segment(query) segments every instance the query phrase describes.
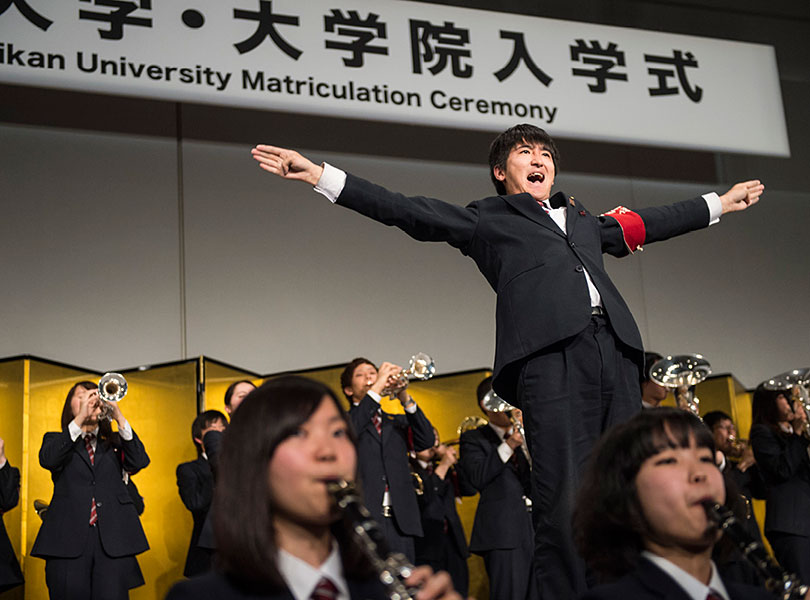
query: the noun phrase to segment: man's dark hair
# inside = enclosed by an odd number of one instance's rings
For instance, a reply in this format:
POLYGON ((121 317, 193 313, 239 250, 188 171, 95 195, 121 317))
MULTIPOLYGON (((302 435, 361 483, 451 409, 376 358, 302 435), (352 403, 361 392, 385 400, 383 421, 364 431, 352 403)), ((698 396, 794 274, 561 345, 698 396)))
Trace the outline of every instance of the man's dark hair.
POLYGON ((602 438, 592 454, 579 491, 573 516, 575 540, 582 556, 591 568, 605 580, 616 579, 634 568, 644 547, 644 537, 651 537, 651 528, 643 514, 636 488, 635 479, 643 463, 652 456, 668 448, 689 447, 692 437, 698 447, 707 448, 714 454, 714 443, 712 434, 699 418, 681 409, 662 407, 643 411, 630 420, 611 429, 602 438))
POLYGON ((755 389, 752 400, 752 425, 761 424, 765 425, 781 436, 785 434, 778 425, 780 418, 780 413, 777 402, 777 398, 783 394, 788 401, 791 396, 791 391, 784 389, 766 389, 764 382, 755 389))
MULTIPOLYGON (((334 403, 341 417, 349 426, 349 439, 357 443, 346 413, 333 392, 324 384, 298 376, 283 376, 266 382, 247 396, 236 412, 223 438, 213 505, 214 525, 219 567, 241 586, 250 589, 261 589, 262 593, 286 587, 277 565, 277 543, 273 524, 275 505, 268 479, 269 464, 279 444, 296 433, 317 409, 325 398, 334 403)), ((362 552, 353 538, 350 522, 338 521, 332 525, 332 533, 338 541, 345 572, 348 578, 363 578, 370 574, 362 552)))
MULTIPOLYGON (((61 416, 61 427, 63 431, 67 431, 70 423, 74 418, 71 406, 71 401, 73 394, 80 386, 86 390, 94 390, 98 388, 97 384, 91 381, 80 381, 72 386, 68 392, 63 408, 61 416)), ((110 438, 112 430, 110 421, 106 419, 100 419, 98 424, 99 428, 98 439, 103 440, 110 438)))
MULTIPOLYGON (((351 395, 345 393, 345 388, 351 388, 352 384, 352 380, 355 370, 360 366, 367 363, 377 369, 376 365, 371 361, 362 357, 357 357, 348 364, 341 373, 340 380, 341 389, 346 397, 351 402, 354 400, 351 395)), ((356 399, 358 402, 362 399, 356 399)))
POLYGON ((704 424, 711 430, 713 430, 715 426, 724 420, 728 420, 733 422, 732 418, 724 412, 719 410, 717 411, 712 411, 708 413, 702 417, 704 424))
POLYGON ((492 376, 488 376, 488 377, 481 381, 477 387, 476 393, 478 406, 482 413, 486 414, 485 409, 480 405, 484 397, 492 388, 492 376))
POLYGON ((498 194, 503 196, 507 193, 504 183, 496 178, 494 174, 495 166, 505 171, 507 159, 512 149, 519 144, 524 143, 541 145, 551 153, 556 175, 558 171, 559 153, 552 138, 542 129, 530 124, 520 124, 507 129, 496 137, 490 145, 489 156, 489 164, 490 176, 498 194))
POLYGON ((245 383, 251 385, 255 390, 256 388, 255 384, 252 381, 245 379, 233 382, 226 390, 224 398, 224 402, 226 406, 230 407, 231 403, 231 399, 234 393, 236 387, 240 384, 245 383))
POLYGON ((660 354, 653 352, 644 352, 644 369, 642 375, 642 382, 650 381, 650 372, 653 365, 659 360, 663 358, 660 354))
POLYGON ((207 410, 200 414, 193 420, 191 431, 192 439, 197 450, 198 458, 201 454, 203 449, 201 445, 197 440, 202 439, 202 431, 210 426, 215 422, 220 421, 226 426, 228 422, 224 414, 216 410, 207 410))

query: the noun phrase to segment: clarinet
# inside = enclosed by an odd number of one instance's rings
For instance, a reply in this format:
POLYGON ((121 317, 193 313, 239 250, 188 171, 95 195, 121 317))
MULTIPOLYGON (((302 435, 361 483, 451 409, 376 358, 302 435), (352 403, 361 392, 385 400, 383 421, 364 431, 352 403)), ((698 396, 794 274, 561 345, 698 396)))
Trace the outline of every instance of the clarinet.
POLYGON ((712 502, 705 502, 704 508, 710 521, 714 522, 735 544, 745 557, 755 568, 764 579, 766 588, 781 600, 796 600, 803 599, 810 588, 800 582, 796 575, 784 571, 768 553, 763 544, 748 534, 737 518, 729 508, 712 502))
POLYGON ((353 483, 342 480, 327 483, 327 490, 335 501, 339 509, 349 518, 354 532, 366 556, 372 564, 387 592, 389 600, 414 600, 418 589, 407 587, 403 581, 413 573, 414 567, 403 554, 390 551, 379 524, 374 520, 360 498, 353 483))

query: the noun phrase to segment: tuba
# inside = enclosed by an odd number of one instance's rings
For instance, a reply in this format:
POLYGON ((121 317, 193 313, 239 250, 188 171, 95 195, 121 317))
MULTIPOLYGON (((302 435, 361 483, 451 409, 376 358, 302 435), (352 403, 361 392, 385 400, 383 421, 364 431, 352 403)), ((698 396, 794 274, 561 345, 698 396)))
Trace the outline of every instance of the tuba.
POLYGON ((98 392, 100 400, 102 401, 99 419, 111 420, 112 416, 112 408, 111 403, 116 403, 126 396, 128 389, 128 385, 126 379, 120 373, 108 372, 101 377, 98 384, 98 392))
POLYGON ((686 355, 668 356, 654 363, 650 369, 650 378, 656 383, 662 386, 673 390, 677 407, 688 411, 699 417, 699 400, 694 393, 694 387, 708 377, 711 373, 711 367, 708 361, 700 354, 688 354, 686 355))

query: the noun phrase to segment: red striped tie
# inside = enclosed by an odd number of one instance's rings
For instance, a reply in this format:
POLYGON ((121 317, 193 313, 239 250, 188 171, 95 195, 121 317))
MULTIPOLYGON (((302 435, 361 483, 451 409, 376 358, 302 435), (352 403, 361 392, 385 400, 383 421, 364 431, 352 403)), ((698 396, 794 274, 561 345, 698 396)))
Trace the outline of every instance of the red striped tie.
MULTIPOLYGON (((95 439, 95 434, 89 432, 84 439, 86 449, 88 453, 91 465, 94 465, 94 450, 91 442, 95 439)), ((97 509, 95 500, 93 496, 91 503, 91 508, 89 521, 89 525, 92 526, 96 524, 98 520, 97 509)))
POLYGON ((712 590, 711 589, 707 595, 706 600, 722 600, 722 598, 712 590))
POLYGON ((379 409, 373 413, 372 417, 372 421, 378 434, 381 435, 381 422, 382 422, 380 413, 379 409))
POLYGON ((329 579, 325 577, 322 577, 315 588, 310 597, 311 600, 334 600, 337 598, 338 590, 334 583, 329 579))

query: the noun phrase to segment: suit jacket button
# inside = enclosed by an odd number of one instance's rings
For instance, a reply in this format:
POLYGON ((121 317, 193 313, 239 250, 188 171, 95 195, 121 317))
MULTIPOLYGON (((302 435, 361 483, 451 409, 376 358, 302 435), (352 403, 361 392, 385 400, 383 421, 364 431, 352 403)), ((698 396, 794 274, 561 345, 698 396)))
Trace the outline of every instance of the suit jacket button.
POLYGON ((584 267, 582 265, 578 265, 575 267, 575 271, 582 273, 584 271, 584 267))
POLYGON ((98 507, 101 507, 102 505, 102 503, 100 502, 96 502, 96 506, 98 507))
POLYGON ((569 244, 571 248, 575 248, 576 246, 575 242, 571 241, 569 244))

